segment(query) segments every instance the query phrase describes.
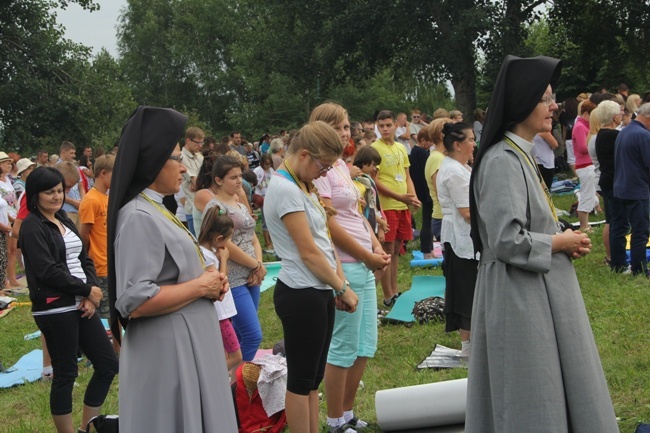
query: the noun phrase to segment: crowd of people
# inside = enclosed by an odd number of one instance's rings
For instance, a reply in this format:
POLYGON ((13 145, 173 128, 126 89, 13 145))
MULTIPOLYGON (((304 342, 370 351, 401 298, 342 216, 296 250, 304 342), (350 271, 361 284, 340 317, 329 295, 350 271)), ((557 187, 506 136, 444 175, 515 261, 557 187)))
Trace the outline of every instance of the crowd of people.
POLYGON ((602 238, 606 254, 603 262, 616 272, 649 275, 645 250, 649 232, 646 222, 649 178, 646 169, 650 160, 645 149, 648 139, 647 133, 650 92, 646 92, 642 95, 630 93, 626 84, 620 84, 615 93, 609 93, 606 88, 594 93, 581 93, 576 97, 568 98, 553 111, 552 131, 538 134, 535 138, 532 153, 546 184, 551 187, 554 171, 560 171, 566 166, 579 180, 580 188, 577 205, 580 232, 592 233, 588 220, 589 214, 604 212, 605 222, 602 238), (631 259, 628 263, 625 251, 627 246, 626 236, 631 232, 630 251, 631 259))
POLYGON ((272 299, 283 330, 288 375, 285 408, 291 432, 319 432, 319 386, 324 379, 329 432, 355 433, 368 425, 354 413, 356 393, 367 365, 377 350, 377 305, 390 309, 402 292, 397 280, 398 258, 416 231, 415 212, 421 208, 420 247, 425 260, 444 256, 446 332, 459 332, 462 357, 469 360, 467 431, 524 432, 529 425, 554 426, 547 431, 617 431, 611 402, 571 260, 591 252, 589 214, 603 207, 607 224, 603 234, 611 270, 648 276, 645 248, 650 232, 650 95, 628 95, 625 85, 616 93, 583 94, 557 105, 554 91, 560 76, 561 62, 545 57, 522 59, 510 56, 503 63, 487 113, 477 108, 470 126, 459 110, 438 109, 430 117, 415 108, 409 115, 380 109, 371 120, 351 121, 345 108, 332 102, 318 105, 303 128, 248 142, 238 130, 218 141, 197 127, 186 128, 187 117, 171 109, 139 107, 127 122, 118 147, 104 156, 86 147, 77 161, 75 144, 64 142, 55 156, 39 150, 34 160, 0 152, 0 285, 9 289, 20 285, 15 273, 17 259, 23 259, 35 320, 43 336, 44 362, 43 379, 52 381, 50 408, 58 433, 73 433, 71 393, 77 373, 76 354, 81 348, 95 368, 85 393, 82 425, 99 412, 119 365, 120 428, 126 431, 236 432, 237 421, 229 386, 229 371, 255 358, 264 334, 258 315, 261 284, 266 274, 263 254, 275 254, 283 261, 272 299), (561 231, 550 191, 556 169, 564 160, 580 180, 579 229, 561 231), (113 348, 98 318, 110 318, 113 348), (625 259, 625 236, 631 231, 631 266, 625 259), (260 218, 263 246, 254 231, 260 218), (590 394, 590 405, 578 402, 590 394))

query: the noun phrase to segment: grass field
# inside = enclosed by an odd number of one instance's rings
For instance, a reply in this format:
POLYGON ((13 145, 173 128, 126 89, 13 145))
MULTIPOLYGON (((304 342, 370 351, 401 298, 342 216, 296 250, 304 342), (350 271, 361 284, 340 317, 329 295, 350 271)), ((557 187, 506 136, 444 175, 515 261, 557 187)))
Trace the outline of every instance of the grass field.
MULTIPOLYGON (((649 292, 650 284, 646 279, 612 274, 602 262, 605 256, 602 240, 602 229, 596 226, 592 239, 594 247, 591 255, 574 262, 611 393, 621 432, 632 433, 638 422, 650 422, 650 347, 650 329, 646 322, 650 314, 649 292)), ((459 337, 455 334, 446 335, 442 324, 417 325, 412 326, 396 325, 382 325, 379 329, 379 345, 376 357, 370 361, 363 380, 365 385, 359 392, 355 413, 373 424, 365 431, 378 433, 374 404, 375 391, 384 389, 436 382, 466 377, 466 369, 417 371, 415 366, 430 353, 436 343, 459 348, 459 337)), ((38 382, 0 391, 1 431, 9 433, 49 432, 54 430, 49 413, 49 384, 38 382)), ((39 340, 24 341, 23 336, 37 329, 27 307, 19 307, 0 321, 0 359, 7 368, 18 360, 20 356, 40 346, 39 340)), ((263 347, 269 348, 282 337, 281 326, 273 310, 272 289, 262 294, 259 314, 262 321, 264 336, 263 347)), ((411 269, 408 265, 409 255, 400 258, 399 282, 402 290, 409 288, 412 275, 442 275, 439 269, 411 269)), ((90 377, 90 372, 83 361, 80 365, 79 386, 74 389, 74 418, 77 423, 81 417, 82 394, 90 377)), ((117 413, 117 392, 119 384, 116 379, 104 407, 104 413, 117 413)), ((557 208, 568 209, 573 200, 571 196, 554 197, 557 208)), ((321 414, 324 424, 325 408, 323 403, 321 414)), ((156 374, 155 365, 151 365, 152 374, 156 374)), ((596 221, 601 216, 591 216, 596 221)), ((418 248, 417 242, 410 246, 418 248)))

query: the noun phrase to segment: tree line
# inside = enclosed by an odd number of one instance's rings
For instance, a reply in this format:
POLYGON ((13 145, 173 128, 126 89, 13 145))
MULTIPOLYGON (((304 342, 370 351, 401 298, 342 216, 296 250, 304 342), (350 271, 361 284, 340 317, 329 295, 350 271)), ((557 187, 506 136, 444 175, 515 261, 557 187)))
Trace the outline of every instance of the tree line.
POLYGON ((110 148, 118 141, 122 125, 137 105, 146 104, 172 107, 188 114, 192 122, 219 136, 237 128, 251 139, 264 133, 301 126, 312 108, 324 100, 336 100, 347 108, 352 119, 363 120, 382 107, 404 112, 415 106, 430 114, 438 107, 460 108, 468 119, 475 107, 486 107, 499 64, 506 54, 525 56, 544 54, 564 59, 564 70, 558 91, 558 100, 603 87, 614 89, 623 81, 635 92, 650 91, 650 47, 647 43, 650 26, 650 0, 565 0, 559 3, 541 0, 442 0, 415 3, 402 0, 379 2, 367 0, 313 0, 307 3, 278 0, 129 0, 117 26, 119 55, 115 58, 105 51, 93 56, 89 48, 66 40, 52 10, 76 2, 91 13, 100 7, 94 0, 20 0, 0 6, 0 149, 32 152, 40 146, 54 150, 64 140, 110 148), (449 92, 445 82, 452 83, 454 98, 449 92))

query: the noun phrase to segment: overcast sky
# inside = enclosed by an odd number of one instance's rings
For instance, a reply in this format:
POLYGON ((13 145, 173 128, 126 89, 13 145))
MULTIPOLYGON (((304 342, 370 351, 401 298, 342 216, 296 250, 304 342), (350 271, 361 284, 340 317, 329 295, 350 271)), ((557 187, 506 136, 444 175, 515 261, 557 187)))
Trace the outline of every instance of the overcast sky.
POLYGON ((121 9, 126 6, 128 0, 95 0, 95 2, 101 6, 100 10, 91 13, 83 9, 75 3, 70 4, 66 10, 57 9, 57 21, 65 27, 65 37, 75 42, 83 44, 92 48, 93 53, 97 54, 103 46, 115 57, 117 56, 116 35, 116 27, 121 9))

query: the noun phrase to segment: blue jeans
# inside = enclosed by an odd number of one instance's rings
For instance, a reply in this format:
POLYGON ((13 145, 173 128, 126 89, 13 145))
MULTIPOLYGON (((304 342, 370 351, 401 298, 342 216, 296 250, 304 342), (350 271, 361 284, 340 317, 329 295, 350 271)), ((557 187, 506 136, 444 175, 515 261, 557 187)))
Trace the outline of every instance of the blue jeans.
POLYGON ((191 213, 187 214, 186 215, 186 220, 188 229, 195 237, 196 235, 196 233, 194 229, 193 217, 191 213))
POLYGON ((237 314, 232 317, 232 323, 240 343, 243 361, 248 361, 253 360, 260 345, 262 340, 262 331, 257 312, 259 304, 260 294, 260 286, 255 286, 243 285, 231 289, 235 305, 237 309, 237 314))
POLYGON ((432 234, 436 239, 436 241, 440 242, 441 238, 441 229, 442 219, 432 218, 431 224, 431 228, 432 234))
POLYGON ((650 234, 650 200, 646 199, 640 200, 629 200, 617 198, 612 196, 609 202, 611 219, 610 226, 610 236, 611 266, 614 271, 621 272, 627 268, 627 264, 625 251, 626 243, 625 237, 631 228, 630 256, 631 272, 636 275, 641 273, 647 275, 646 245, 650 234))

